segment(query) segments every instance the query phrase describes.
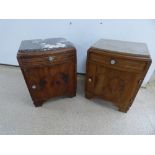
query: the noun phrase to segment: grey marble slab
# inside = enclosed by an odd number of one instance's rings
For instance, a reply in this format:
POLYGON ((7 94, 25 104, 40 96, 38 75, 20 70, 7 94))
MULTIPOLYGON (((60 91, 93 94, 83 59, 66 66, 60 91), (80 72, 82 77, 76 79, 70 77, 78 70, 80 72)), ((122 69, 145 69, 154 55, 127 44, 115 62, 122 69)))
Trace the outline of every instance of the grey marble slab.
POLYGON ((40 39, 28 40, 24 40, 22 41, 20 46, 19 48, 19 52, 23 52, 36 51, 42 51, 55 50, 61 48, 74 48, 74 45, 70 42, 68 41, 64 38, 50 38, 46 39, 40 39))
POLYGON ((123 41, 116 40, 104 39, 100 39, 100 40, 93 44, 92 47, 95 48, 99 48, 97 49, 112 51, 122 53, 136 54, 139 55, 147 55, 148 57, 149 53, 149 52, 146 44, 144 43, 131 42, 123 41))

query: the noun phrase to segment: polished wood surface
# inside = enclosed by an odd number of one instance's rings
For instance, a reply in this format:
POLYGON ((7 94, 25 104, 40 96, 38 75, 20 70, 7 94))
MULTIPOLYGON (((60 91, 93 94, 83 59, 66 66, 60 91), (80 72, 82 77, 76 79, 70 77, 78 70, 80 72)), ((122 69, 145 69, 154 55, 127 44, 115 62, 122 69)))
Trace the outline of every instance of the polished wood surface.
POLYGON ((19 64, 21 69, 30 94, 35 106, 40 106, 47 100, 51 98, 59 96, 63 96, 72 97, 76 95, 76 87, 77 83, 76 78, 76 49, 74 48, 63 48, 65 49, 60 49, 42 52, 42 51, 36 52, 38 51, 32 52, 34 51, 26 52, 18 52, 17 57, 19 64))
POLYGON ((141 55, 137 55, 119 52, 116 52, 108 51, 91 47, 88 51, 87 55, 86 70, 86 71, 85 94, 86 98, 90 99, 94 97, 98 97, 108 101, 110 101, 116 105, 119 109, 119 111, 126 112, 127 112, 132 104, 141 85, 148 70, 151 63, 151 59, 150 56, 146 55, 147 56, 141 55))

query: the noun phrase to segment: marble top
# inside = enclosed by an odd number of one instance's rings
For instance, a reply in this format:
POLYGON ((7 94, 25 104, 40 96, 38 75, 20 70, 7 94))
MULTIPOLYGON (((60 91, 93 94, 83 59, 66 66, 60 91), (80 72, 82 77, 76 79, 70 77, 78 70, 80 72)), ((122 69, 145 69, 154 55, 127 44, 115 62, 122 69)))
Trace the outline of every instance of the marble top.
POLYGON ((63 38, 50 38, 46 39, 41 39, 27 40, 23 40, 20 45, 19 50, 19 52, 23 52, 36 51, 42 51, 55 50, 61 48, 74 48, 74 45, 70 42, 63 38))
POLYGON ((123 41, 116 40, 104 39, 100 39, 100 40, 93 44, 91 47, 103 50, 112 51, 122 53, 134 54, 141 55, 147 55, 148 57, 149 53, 149 52, 146 44, 144 43, 131 42, 123 41))

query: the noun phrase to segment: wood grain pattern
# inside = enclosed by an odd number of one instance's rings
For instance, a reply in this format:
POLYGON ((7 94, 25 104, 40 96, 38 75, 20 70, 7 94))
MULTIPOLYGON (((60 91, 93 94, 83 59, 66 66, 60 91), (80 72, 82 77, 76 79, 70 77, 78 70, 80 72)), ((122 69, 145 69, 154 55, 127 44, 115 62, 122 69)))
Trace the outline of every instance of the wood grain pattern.
POLYGON ((139 89, 148 70, 151 63, 151 59, 149 56, 145 56, 147 57, 142 56, 127 54, 112 52, 105 51, 91 47, 88 51, 87 55, 86 70, 85 94, 86 98, 90 99, 94 97, 98 97, 103 99, 109 101, 113 102, 119 109, 119 111, 126 112, 128 111, 134 100, 139 89), (111 64, 111 60, 115 60, 115 64, 111 64))
POLYGON ((57 51, 48 51, 43 53, 41 52, 22 52, 18 52, 17 57, 20 66, 26 83, 32 99, 34 103, 35 107, 40 106, 47 100, 54 97, 61 96, 65 96, 72 97, 76 95, 76 87, 77 83, 76 78, 76 50, 73 48, 66 49, 68 48, 64 49, 61 49, 57 51), (49 57, 53 57, 50 61, 49 57))

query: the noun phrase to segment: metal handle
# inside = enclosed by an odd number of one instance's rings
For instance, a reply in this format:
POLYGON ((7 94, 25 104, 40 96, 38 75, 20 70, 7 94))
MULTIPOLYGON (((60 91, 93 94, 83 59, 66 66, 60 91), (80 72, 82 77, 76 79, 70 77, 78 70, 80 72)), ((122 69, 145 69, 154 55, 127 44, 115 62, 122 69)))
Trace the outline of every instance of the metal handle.
POLYGON ((49 61, 53 61, 54 59, 54 57, 50 56, 48 58, 49 61))
POLYGON ((89 77, 88 82, 92 82, 92 79, 90 78, 89 77))
POLYGON ((116 65, 116 60, 112 59, 110 62, 110 64, 114 65, 115 63, 116 65))
POLYGON ((36 85, 32 85, 32 89, 36 90, 34 89, 36 89, 36 85))

